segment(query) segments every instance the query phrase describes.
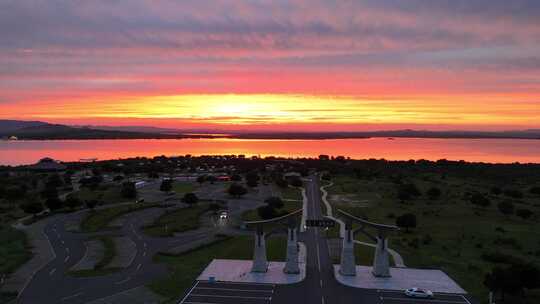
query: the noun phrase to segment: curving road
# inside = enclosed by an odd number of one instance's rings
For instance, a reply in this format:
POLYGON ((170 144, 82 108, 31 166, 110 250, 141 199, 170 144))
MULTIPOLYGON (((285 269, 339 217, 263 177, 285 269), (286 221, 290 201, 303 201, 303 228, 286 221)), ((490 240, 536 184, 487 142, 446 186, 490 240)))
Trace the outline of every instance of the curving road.
POLYGON ((65 231, 65 223, 81 217, 85 214, 60 215, 50 218, 44 229, 56 256, 54 260, 38 271, 31 280, 19 297, 19 303, 84 303, 143 285, 168 273, 165 265, 153 263, 152 256, 158 252, 183 243, 188 243, 206 237, 207 232, 199 234, 193 233, 173 238, 156 238, 148 237, 141 233, 140 226, 144 219, 153 217, 162 210, 155 208, 138 211, 130 214, 119 232, 115 230, 114 234, 127 236, 136 244, 137 252, 133 261, 128 268, 112 274, 96 277, 75 277, 64 274, 85 255, 85 247, 84 243, 90 235, 109 234, 112 232, 104 232, 89 234, 65 231))

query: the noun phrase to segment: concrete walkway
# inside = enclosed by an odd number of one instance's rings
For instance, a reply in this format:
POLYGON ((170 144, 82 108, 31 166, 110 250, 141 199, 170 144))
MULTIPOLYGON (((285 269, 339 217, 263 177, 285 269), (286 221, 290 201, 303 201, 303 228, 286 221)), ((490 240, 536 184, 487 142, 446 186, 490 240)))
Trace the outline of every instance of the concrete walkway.
MULTIPOLYGON (((333 216, 333 212, 331 204, 327 200, 328 193, 325 188, 333 186, 332 182, 320 187, 321 192, 323 193, 322 200, 326 208, 327 214, 327 218, 334 220, 339 223, 340 227, 340 237, 343 238, 345 234, 345 223, 341 220, 333 216)), ((398 252, 388 247, 388 251, 392 257, 394 261, 395 266, 401 268, 405 268, 406 266, 402 257, 398 252)), ((377 245, 356 240, 354 242, 361 245, 373 247, 377 245)))
POLYGON ((417 287, 427 289, 439 293, 445 293, 466 294, 466 291, 462 288, 445 273, 441 270, 431 269, 395 268, 390 268, 392 277, 376 277, 372 275, 372 267, 366 266, 356 266, 356 276, 343 276, 339 271, 339 265, 334 265, 334 275, 339 282, 345 285, 358 288, 393 290, 403 291, 408 288, 417 287))
POLYGON ((268 262, 268 268, 266 273, 256 273, 251 271, 253 260, 236 260, 214 259, 205 269, 196 280, 205 281, 212 277, 217 281, 227 282, 248 283, 283 284, 291 284, 298 283, 305 279, 306 273, 306 248, 303 243, 299 243, 299 252, 298 257, 300 272, 299 274, 288 274, 283 271, 286 262, 278 262, 272 261, 268 262))

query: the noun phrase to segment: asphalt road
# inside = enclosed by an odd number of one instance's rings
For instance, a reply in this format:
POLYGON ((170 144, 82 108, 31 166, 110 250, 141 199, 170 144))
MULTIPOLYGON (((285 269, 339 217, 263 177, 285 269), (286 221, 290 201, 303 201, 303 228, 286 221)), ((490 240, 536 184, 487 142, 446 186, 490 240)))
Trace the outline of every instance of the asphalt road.
MULTIPOLYGON (((91 300, 98 299, 142 285, 167 274, 166 266, 152 262, 152 256, 160 251, 182 243, 187 243, 203 237, 204 235, 191 234, 185 237, 175 238, 153 238, 145 236, 140 230, 140 223, 159 209, 147 209, 131 213, 121 230, 113 233, 126 236, 136 243, 137 254, 129 267, 113 274, 96 277, 75 277, 64 274, 82 258, 85 253, 84 241, 88 238, 90 234, 76 233, 65 231, 64 224, 68 221, 83 214, 67 215, 60 215, 50 219, 44 230, 55 252, 56 258, 37 272, 20 296, 19 303, 85 303, 91 300)), ((111 235, 111 231, 107 233, 95 233, 111 235)))

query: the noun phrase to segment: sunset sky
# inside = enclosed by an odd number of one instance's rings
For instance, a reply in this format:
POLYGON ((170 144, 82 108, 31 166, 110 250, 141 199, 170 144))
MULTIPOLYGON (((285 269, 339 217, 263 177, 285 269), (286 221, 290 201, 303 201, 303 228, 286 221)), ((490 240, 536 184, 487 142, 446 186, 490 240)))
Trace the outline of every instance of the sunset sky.
POLYGON ((0 119, 42 120, 56 123, 107 125, 149 125, 157 127, 314 131, 393 129, 400 128, 490 130, 540 128, 540 1, 503 0, 445 1, 440 0, 290 1, 226 1, 218 0, 160 1, 127 0, 59 1, 0 0, 0 119))

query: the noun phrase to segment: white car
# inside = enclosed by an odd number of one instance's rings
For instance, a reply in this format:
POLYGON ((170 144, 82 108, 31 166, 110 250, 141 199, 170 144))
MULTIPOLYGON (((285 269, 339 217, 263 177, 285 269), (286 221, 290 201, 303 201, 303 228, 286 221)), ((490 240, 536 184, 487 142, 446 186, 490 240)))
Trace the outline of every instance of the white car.
POLYGON ((433 298, 433 296, 434 296, 432 291, 419 288, 412 288, 405 290, 405 295, 409 297, 420 298, 433 298))

